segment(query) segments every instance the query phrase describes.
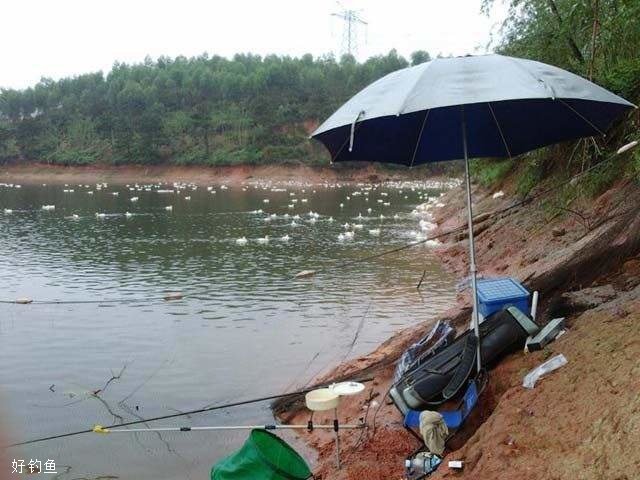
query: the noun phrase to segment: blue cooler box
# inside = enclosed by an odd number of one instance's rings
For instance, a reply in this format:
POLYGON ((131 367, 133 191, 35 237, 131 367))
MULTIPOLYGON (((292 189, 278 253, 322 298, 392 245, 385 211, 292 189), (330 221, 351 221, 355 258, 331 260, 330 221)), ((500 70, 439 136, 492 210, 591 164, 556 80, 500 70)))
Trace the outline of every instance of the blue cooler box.
POLYGON ((510 306, 515 306, 524 313, 528 315, 530 313, 529 300, 530 293, 518 282, 511 278, 499 278, 493 279, 478 280, 477 284, 478 304, 479 313, 485 318, 498 311, 510 306))

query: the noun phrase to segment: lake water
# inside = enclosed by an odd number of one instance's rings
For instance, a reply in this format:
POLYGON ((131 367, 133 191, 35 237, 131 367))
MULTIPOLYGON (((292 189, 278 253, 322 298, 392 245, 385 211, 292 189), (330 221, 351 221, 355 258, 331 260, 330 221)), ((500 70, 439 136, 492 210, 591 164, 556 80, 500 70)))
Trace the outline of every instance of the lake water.
MULTIPOLYGON (((95 303, 0 305, 0 415, 9 423, 12 442, 44 436, 263 396, 299 388, 341 361, 366 353, 398 330, 436 316, 454 304, 454 279, 443 271, 429 244, 363 263, 343 263, 413 241, 420 227, 412 209, 440 191, 425 183, 389 183, 370 188, 360 185, 278 185, 190 186, 156 185, 147 189, 133 186, 0 186, 0 301, 28 297, 36 301, 90 301, 95 303), (297 271, 324 268, 313 279, 291 280, 297 271), (167 291, 185 293, 183 300, 163 301, 167 291), (344 231, 354 231, 354 238, 338 240, 344 231), (415 287, 425 269, 426 274, 419 294, 415 287), (314 223, 308 211, 319 213, 314 223), (344 223, 364 225, 360 230, 344 223), (257 242, 268 234, 268 243, 257 242)), ((83 435, 10 449, 10 458, 55 460, 59 479, 129 478, 134 479, 207 479, 212 463, 241 445, 248 432, 83 435)), ((155 425, 224 425, 273 422, 267 403, 159 422, 155 425)))

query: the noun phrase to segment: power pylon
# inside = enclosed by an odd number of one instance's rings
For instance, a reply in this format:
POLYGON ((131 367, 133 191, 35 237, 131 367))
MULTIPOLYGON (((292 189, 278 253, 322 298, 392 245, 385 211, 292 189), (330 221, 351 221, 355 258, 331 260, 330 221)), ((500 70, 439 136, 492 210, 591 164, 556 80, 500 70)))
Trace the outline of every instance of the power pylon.
POLYGON ((367 22, 361 18, 360 14, 361 10, 344 9, 339 12, 330 14, 345 22, 342 39, 342 54, 356 55, 358 50, 358 27, 361 25, 368 26, 367 22))

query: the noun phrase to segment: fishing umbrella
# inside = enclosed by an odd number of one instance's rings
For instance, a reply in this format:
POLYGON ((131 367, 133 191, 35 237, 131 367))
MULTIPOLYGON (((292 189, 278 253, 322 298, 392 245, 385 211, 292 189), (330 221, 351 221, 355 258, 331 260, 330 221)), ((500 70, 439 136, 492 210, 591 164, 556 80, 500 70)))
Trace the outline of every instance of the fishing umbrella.
MULTIPOLYGON (((476 283, 476 269, 469 170, 469 158, 498 157, 512 157, 540 147, 568 140, 604 134, 616 118, 635 105, 573 73, 540 62, 493 54, 492 55, 439 58, 426 63, 392 72, 360 91, 318 127, 311 136, 324 144, 331 154, 332 162, 355 161, 370 161, 414 166, 427 163, 459 159, 465 159, 466 192, 469 241, 469 261, 473 307, 472 317, 475 334, 479 340, 479 328, 476 283)), ((480 341, 475 365, 481 370, 480 341)))

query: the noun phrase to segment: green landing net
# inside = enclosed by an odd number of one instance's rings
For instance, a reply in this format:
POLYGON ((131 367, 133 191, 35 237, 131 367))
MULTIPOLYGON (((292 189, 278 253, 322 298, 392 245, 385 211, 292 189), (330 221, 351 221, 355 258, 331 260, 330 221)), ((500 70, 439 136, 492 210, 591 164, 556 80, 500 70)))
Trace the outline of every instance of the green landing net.
POLYGON ((311 477, 311 471, 303 458, 285 442, 275 435, 265 430, 254 429, 245 443, 237 452, 223 459, 213 466, 211 472, 211 480, 305 480, 311 477))

